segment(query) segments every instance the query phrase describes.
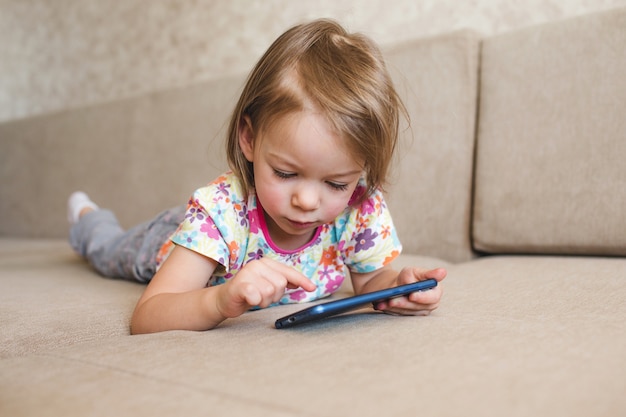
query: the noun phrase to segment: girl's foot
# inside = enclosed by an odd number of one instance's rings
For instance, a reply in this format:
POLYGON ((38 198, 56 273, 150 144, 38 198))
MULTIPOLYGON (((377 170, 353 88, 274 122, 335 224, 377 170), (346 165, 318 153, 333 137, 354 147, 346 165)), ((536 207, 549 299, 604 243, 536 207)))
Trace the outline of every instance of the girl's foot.
POLYGON ((80 191, 76 191, 70 195, 68 200, 67 211, 68 220, 71 225, 77 223, 81 216, 89 212, 94 210, 98 210, 100 208, 92 201, 91 201, 86 193, 80 191))

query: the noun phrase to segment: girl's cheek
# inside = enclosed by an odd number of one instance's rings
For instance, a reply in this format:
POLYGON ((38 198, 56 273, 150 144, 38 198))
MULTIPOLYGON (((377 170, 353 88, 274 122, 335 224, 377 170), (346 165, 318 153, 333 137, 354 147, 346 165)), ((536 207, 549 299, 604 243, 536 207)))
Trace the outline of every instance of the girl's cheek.
POLYGON ((335 219, 339 214, 345 210, 349 203, 349 199, 340 199, 327 207, 326 212, 326 217, 327 217, 331 220, 335 219))

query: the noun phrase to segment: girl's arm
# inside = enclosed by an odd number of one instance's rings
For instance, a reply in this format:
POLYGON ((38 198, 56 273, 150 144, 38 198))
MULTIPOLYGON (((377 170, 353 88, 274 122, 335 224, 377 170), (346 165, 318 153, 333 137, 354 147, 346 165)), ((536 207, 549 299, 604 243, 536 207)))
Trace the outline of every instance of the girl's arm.
POLYGON ((311 292, 317 287, 303 275, 291 268, 276 261, 264 258, 250 262, 243 267, 232 279, 223 285, 205 287, 218 264, 213 260, 181 246, 176 246, 149 284, 137 304, 131 322, 131 334, 147 333, 178 329, 183 330, 207 330, 213 328, 226 319, 239 316, 254 306, 266 307, 282 297, 287 287, 294 288, 300 287, 311 292))
POLYGON ((155 332, 174 329, 185 329, 194 330, 207 329, 215 326, 221 322, 219 312, 215 309, 214 292, 205 287, 209 279, 217 266, 217 262, 176 245, 173 251, 154 276, 137 303, 131 321, 131 334, 155 332))
MULTIPOLYGON (((428 279, 433 278, 440 282, 445 278, 447 273, 445 269, 441 268, 429 270, 412 267, 403 268, 400 272, 395 271, 390 265, 369 273, 351 273, 352 283, 356 294, 368 293, 378 290, 428 279)), ((427 315, 433 310, 437 308, 442 295, 442 290, 441 285, 430 290, 421 292, 415 292, 406 297, 398 297, 385 302, 378 303, 375 308, 386 312, 405 315, 427 315)))

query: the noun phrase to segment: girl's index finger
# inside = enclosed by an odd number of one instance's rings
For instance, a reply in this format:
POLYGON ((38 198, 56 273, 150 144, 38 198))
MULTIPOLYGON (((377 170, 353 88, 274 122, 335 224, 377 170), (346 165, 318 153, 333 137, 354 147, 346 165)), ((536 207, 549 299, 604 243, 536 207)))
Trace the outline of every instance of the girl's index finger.
POLYGON ((317 287, 310 279, 295 269, 287 265, 281 263, 275 260, 271 260, 270 258, 262 258, 262 261, 269 262, 268 265, 278 273, 284 276, 287 281, 286 287, 290 289, 301 288, 308 292, 314 291, 317 287))
POLYGON ((303 289, 308 292, 312 292, 317 288, 316 284, 306 277, 295 270, 291 270, 296 273, 286 275, 287 281, 288 281, 287 288, 294 289, 299 287, 303 289))

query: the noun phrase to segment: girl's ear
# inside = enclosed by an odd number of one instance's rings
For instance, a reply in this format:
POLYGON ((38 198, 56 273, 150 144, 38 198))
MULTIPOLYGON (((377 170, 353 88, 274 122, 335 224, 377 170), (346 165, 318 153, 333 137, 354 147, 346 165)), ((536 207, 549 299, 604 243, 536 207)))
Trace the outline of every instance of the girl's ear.
POLYGON ((239 144, 242 151, 244 155, 249 162, 253 162, 254 156, 254 132, 251 120, 249 116, 245 115, 242 118, 239 125, 239 144))

